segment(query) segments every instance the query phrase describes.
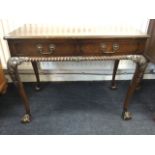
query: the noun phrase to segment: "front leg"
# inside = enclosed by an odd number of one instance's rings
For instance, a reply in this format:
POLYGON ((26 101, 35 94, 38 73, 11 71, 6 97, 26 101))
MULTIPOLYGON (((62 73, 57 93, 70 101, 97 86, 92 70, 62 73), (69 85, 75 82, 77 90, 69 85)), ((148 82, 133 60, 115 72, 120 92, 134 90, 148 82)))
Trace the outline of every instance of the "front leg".
POLYGON ((31 116, 29 102, 27 95, 24 88, 23 84, 20 79, 18 71, 18 65, 20 65, 23 61, 24 63, 24 59, 16 57, 13 57, 9 59, 8 62, 8 71, 13 82, 17 88, 22 99, 24 104, 25 111, 25 115, 22 117, 21 122, 24 123, 29 123, 31 120, 31 116))
POLYGON ((136 57, 133 57, 133 59, 136 63, 136 69, 132 80, 129 86, 125 99, 123 107, 122 118, 124 120, 128 120, 132 119, 131 113, 128 111, 129 103, 130 100, 133 95, 134 91, 136 90, 137 86, 139 86, 145 70, 147 66, 148 63, 146 59, 142 56, 140 58, 140 56, 136 58, 138 59, 135 59, 136 57))

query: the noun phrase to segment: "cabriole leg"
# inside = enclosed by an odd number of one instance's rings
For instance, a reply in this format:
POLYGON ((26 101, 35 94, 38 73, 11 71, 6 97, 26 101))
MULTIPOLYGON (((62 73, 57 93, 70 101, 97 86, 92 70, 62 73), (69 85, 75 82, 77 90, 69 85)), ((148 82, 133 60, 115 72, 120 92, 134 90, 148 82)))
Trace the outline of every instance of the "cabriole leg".
POLYGON ((136 86, 136 89, 137 91, 141 89, 142 80, 144 75, 144 73, 141 77, 139 84, 136 86))
POLYGON ((17 88, 22 99, 24 104, 25 111, 25 115, 22 117, 21 122, 24 123, 29 123, 31 120, 31 116, 29 103, 28 98, 25 91, 23 84, 20 79, 18 72, 18 65, 20 65, 23 61, 24 63, 24 60, 20 58, 14 57, 12 59, 11 57, 8 61, 8 70, 11 78, 13 82, 17 88))
POLYGON ((128 110, 129 102, 133 94, 137 87, 140 83, 145 70, 147 66, 147 60, 143 57, 141 58, 145 61, 140 61, 140 59, 137 59, 136 68, 133 78, 129 86, 125 99, 123 107, 122 118, 124 120, 128 120, 132 119, 132 115, 131 114, 128 110))

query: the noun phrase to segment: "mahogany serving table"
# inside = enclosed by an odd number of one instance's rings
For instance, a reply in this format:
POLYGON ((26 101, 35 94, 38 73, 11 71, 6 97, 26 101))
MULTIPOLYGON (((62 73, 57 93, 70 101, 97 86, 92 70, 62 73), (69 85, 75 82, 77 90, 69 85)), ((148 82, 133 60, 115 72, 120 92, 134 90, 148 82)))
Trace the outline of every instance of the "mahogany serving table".
MULTIPOLYGON (((147 65, 147 61, 143 54, 146 42, 148 35, 136 30, 131 28, 127 30, 122 29, 114 33, 111 31, 109 31, 103 27, 99 28, 61 28, 50 26, 45 26, 33 25, 25 25, 10 33, 4 37, 8 41, 11 57, 8 61, 8 70, 13 81, 15 85, 18 89, 21 97, 23 100, 24 106, 26 113, 22 118, 22 122, 26 123, 30 122, 31 118, 30 108, 29 101, 22 82, 21 81, 18 72, 18 66, 24 62, 31 62, 35 73, 37 82, 36 89, 39 90, 40 88, 40 83, 37 65, 37 62, 44 61, 78 61, 80 64, 80 61, 97 61, 114 60, 116 65, 119 60, 133 60, 136 64, 136 69, 132 80, 129 87, 124 101, 122 117, 125 121, 131 119, 131 114, 128 110, 129 102, 134 92, 142 77, 144 71, 147 65)), ((112 84, 114 88, 114 80, 112 84)), ((114 74, 116 69, 114 68, 114 74)))

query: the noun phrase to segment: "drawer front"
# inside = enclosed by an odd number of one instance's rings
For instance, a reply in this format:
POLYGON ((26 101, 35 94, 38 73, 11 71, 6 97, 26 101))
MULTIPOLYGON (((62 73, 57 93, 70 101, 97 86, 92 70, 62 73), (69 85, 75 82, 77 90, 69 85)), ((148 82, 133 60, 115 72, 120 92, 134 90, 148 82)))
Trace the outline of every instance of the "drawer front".
POLYGON ((145 46, 146 39, 102 39, 100 40, 85 40, 81 41, 81 51, 83 54, 84 55, 89 55, 91 56, 96 55, 100 56, 101 55, 117 55, 134 54, 142 54, 144 50, 145 46))
POLYGON ((76 42, 73 40, 60 40, 62 39, 56 40, 45 40, 47 39, 39 40, 34 40, 29 39, 25 40, 15 40, 9 41, 9 45, 12 57, 13 56, 40 56, 38 57, 45 56, 67 56, 78 55, 78 52, 76 48, 76 42))
POLYGON ((46 56, 95 56, 112 55, 116 55, 137 54, 142 54, 144 50, 145 46, 146 39, 142 38, 136 39, 129 38, 131 39, 37 39, 33 39, 9 40, 9 47, 11 52, 11 56, 39 56, 37 57, 46 56))

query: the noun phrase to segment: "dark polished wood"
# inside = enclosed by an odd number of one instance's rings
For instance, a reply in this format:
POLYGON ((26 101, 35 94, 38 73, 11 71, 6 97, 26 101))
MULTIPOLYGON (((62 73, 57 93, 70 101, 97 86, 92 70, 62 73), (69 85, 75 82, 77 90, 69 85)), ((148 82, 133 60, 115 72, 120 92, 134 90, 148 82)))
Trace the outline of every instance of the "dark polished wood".
POLYGON ((11 55, 11 57, 8 62, 8 69, 12 79, 18 89, 21 96, 23 100, 26 113, 21 121, 26 123, 31 121, 31 117, 30 108, 28 98, 26 94, 18 73, 18 65, 24 62, 32 62, 37 81, 37 86, 39 86, 40 81, 36 62, 45 61, 95 61, 111 60, 115 60, 115 66, 114 70, 113 83, 114 81, 116 72, 119 60, 133 60, 138 66, 136 70, 135 75, 128 90, 128 92, 124 102, 122 118, 126 121, 132 117, 128 111, 129 101, 133 94, 136 85, 137 85, 147 63, 146 59, 142 55, 144 51, 145 45, 148 35, 140 32, 134 31, 134 35, 126 34, 123 33, 112 35, 107 32, 95 30, 87 30, 89 31, 83 30, 81 33, 79 29, 78 32, 80 33, 71 33, 68 29, 65 33, 63 29, 62 33, 61 35, 60 31, 56 32, 50 27, 46 27, 42 28, 36 26, 30 25, 24 26, 12 32, 3 38, 7 39, 11 55))
POLYGON ((11 53, 12 56, 40 56, 38 57, 45 56, 74 56, 81 56, 79 55, 85 56, 89 56, 118 55, 140 54, 142 54, 144 49, 145 45, 146 38, 132 38, 124 39, 120 38, 112 39, 113 38, 103 39, 98 38, 96 39, 90 39, 85 39, 36 39, 23 39, 21 40, 17 39, 12 40, 8 40, 9 46, 11 53), (119 46, 118 50, 113 50, 113 46, 114 44, 118 44, 119 46), (50 52, 50 45, 51 45, 55 46, 52 52, 50 52), (107 47, 103 48, 103 43, 107 47), (37 46, 40 46, 40 50, 38 49, 39 47, 37 46))
POLYGON ((115 79, 118 67, 120 60, 115 60, 114 65, 112 77, 111 88, 111 89, 115 90, 117 88, 115 79))
POLYGON ((39 75, 38 66, 37 62, 33 61, 34 62, 31 62, 33 67, 36 78, 36 82, 37 81, 35 89, 38 91, 40 90, 40 79, 39 75))
POLYGON ((20 77, 18 71, 18 65, 20 65, 23 61, 19 59, 21 58, 15 58, 17 59, 9 59, 8 62, 8 70, 11 78, 18 90, 21 97, 23 101, 25 110, 25 114, 22 118, 21 122, 23 123, 27 123, 30 122, 31 118, 31 116, 29 102, 27 95, 24 88, 23 84, 20 79, 20 77))
MULTIPOLYGON (((138 86, 140 85, 141 79, 147 66, 147 60, 146 63, 139 64, 138 62, 136 65, 136 69, 132 80, 129 86, 126 97, 125 98, 123 108, 124 106, 124 110, 122 114, 122 118, 125 119, 126 119, 126 117, 126 111, 128 115, 128 111, 129 103, 130 102, 132 95, 133 97, 133 94, 137 87, 138 86)), ((127 118, 128 119, 130 119, 130 117, 127 118)))

